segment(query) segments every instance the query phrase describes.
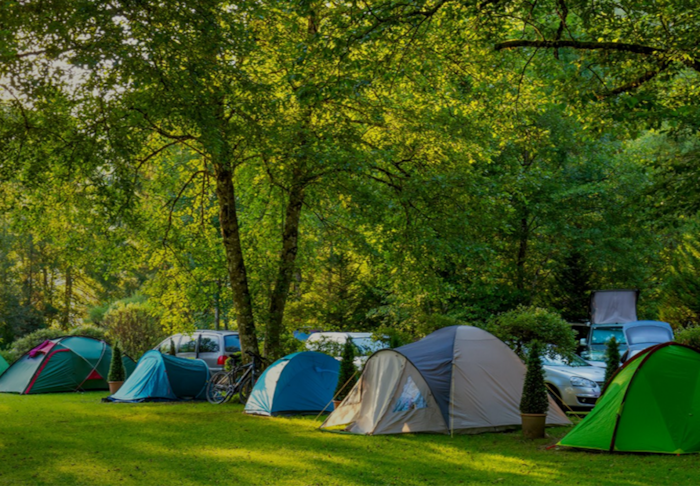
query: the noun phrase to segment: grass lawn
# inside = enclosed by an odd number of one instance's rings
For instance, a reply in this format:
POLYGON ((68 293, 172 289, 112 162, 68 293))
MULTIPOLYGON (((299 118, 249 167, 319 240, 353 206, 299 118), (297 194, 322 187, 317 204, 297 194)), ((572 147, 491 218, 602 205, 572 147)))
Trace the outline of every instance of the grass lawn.
POLYGON ((408 435, 371 437, 319 432, 315 418, 263 418, 242 414, 242 406, 228 404, 216 406, 205 403, 171 404, 104 404, 99 401, 107 393, 84 393, 29 396, 0 395, 0 485, 64 484, 69 485, 238 485, 261 484, 322 485, 426 484, 465 485, 475 484, 594 485, 700 484, 698 455, 676 456, 607 454, 545 449, 566 433, 567 428, 549 429, 550 438, 532 442, 522 440, 519 433, 487 434, 476 436, 408 435))

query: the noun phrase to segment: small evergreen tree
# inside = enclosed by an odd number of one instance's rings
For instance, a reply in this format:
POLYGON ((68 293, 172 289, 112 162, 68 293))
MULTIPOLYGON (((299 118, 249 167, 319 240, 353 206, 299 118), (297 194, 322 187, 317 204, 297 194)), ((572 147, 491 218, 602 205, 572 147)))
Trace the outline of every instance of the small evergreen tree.
POLYGON ((338 400, 343 400, 348 394, 354 385, 356 369, 354 365, 355 351, 351 338, 348 338, 345 343, 341 360, 340 365, 339 377, 337 385, 335 399, 338 400))
POLYGON ((538 342, 533 342, 530 348, 527 359, 527 370, 524 383, 523 392, 520 404, 520 412, 526 414, 543 414, 547 412, 549 404, 548 396, 545 381, 545 374, 542 363, 541 356, 542 355, 541 346, 538 342))
POLYGON ((615 337, 613 337, 607 342, 606 355, 606 365, 605 380, 606 386, 611 377, 613 376, 619 367, 621 357, 620 355, 619 344, 615 337))
POLYGON ((122 353, 117 343, 116 342, 112 350, 112 357, 108 377, 108 381, 115 382, 123 382, 125 379, 125 370, 123 364, 122 357, 122 353))
POLYGON ((173 356, 176 356, 176 351, 174 341, 172 338, 170 341, 169 354, 173 356))

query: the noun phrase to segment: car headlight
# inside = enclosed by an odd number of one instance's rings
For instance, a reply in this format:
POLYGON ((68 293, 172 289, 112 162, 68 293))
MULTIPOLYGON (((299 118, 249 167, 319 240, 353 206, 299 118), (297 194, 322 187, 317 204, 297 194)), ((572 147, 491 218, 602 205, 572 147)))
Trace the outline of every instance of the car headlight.
POLYGON ((570 378, 570 382, 572 386, 577 387, 583 387, 592 388, 596 387, 596 382, 581 377, 575 376, 574 376, 570 378))

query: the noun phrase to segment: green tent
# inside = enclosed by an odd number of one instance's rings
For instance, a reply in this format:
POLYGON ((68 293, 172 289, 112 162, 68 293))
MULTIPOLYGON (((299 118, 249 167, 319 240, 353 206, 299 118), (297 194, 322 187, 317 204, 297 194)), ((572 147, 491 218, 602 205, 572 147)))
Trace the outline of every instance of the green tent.
POLYGON ((0 354, 0 375, 2 375, 2 374, 9 366, 5 359, 0 354))
MULTIPOLYGON (((26 394, 30 394, 73 391, 104 390, 109 389, 106 380, 109 370, 112 353, 112 348, 103 341, 87 337, 71 336, 46 341, 21 357, 0 376, 0 392, 26 394)), ((123 361, 127 376, 134 370, 135 364, 129 357, 125 356, 123 361)))
POLYGON ((611 451, 667 453, 674 454, 700 452, 700 353, 694 349, 677 343, 669 342, 645 350, 626 363, 614 376, 593 411, 558 443, 564 446, 611 451))

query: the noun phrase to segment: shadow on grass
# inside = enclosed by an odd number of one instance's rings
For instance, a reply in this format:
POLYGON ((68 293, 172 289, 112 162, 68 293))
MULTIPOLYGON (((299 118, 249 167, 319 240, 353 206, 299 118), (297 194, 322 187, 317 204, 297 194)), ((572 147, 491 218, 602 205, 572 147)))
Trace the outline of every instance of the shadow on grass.
MULTIPOLYGON (((0 395, 0 484, 161 484, 165 485, 316 484, 368 485, 381 484, 530 484, 535 485, 588 484, 644 485, 653 482, 671 484, 698 484, 692 472, 698 461, 697 456, 672 457, 595 454, 544 449, 554 440, 524 441, 519 433, 487 434, 476 436, 410 435, 369 437, 320 432, 315 418, 267 418, 244 415, 240 405, 211 405, 207 403, 158 404, 100 404, 101 392, 24 397, 0 395)), ((562 436, 568 429, 553 429, 551 433, 562 436)))

